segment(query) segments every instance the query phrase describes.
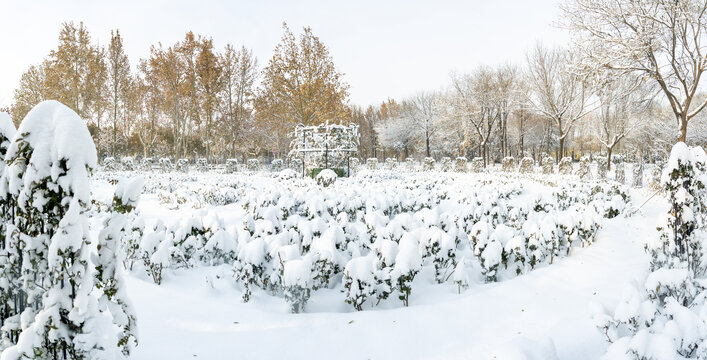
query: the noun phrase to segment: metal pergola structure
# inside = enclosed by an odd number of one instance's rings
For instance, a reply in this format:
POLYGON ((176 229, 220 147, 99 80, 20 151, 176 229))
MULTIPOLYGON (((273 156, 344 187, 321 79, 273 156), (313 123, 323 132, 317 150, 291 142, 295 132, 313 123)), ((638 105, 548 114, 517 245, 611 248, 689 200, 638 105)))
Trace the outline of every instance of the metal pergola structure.
POLYGON ((347 176, 350 176, 350 158, 352 153, 357 153, 358 149, 352 146, 357 145, 358 133, 358 126, 354 124, 348 126, 338 125, 331 125, 327 124, 323 125, 306 127, 301 124, 298 124, 294 133, 301 132, 301 142, 290 153, 301 158, 302 162, 302 174, 306 177, 306 167, 307 162, 305 156, 309 154, 323 155, 324 159, 324 168, 329 168, 330 163, 329 158, 330 153, 334 152, 338 154, 342 153, 346 153, 347 172, 347 176), (329 144, 330 129, 336 129, 340 131, 347 132, 348 141, 347 147, 341 148, 330 149, 329 144), (321 132, 324 138, 320 143, 314 138, 315 132, 321 132), (309 147, 310 144, 315 145, 319 145, 319 147, 309 147), (322 142, 325 147, 320 147, 322 142))

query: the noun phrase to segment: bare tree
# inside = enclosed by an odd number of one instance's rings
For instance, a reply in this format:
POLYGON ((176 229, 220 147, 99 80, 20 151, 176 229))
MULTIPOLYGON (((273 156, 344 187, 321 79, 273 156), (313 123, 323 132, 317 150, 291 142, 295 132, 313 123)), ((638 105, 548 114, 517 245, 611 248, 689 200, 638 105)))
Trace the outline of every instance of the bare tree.
POLYGON ((458 119, 467 126, 468 138, 477 136, 485 166, 488 162, 487 147, 495 124, 499 118, 499 110, 494 93, 496 86, 495 82, 496 78, 492 69, 487 67, 480 67, 471 75, 458 76, 453 73, 452 78, 453 96, 449 104, 451 109, 456 115, 458 119))
POLYGON ((247 119, 251 117, 254 94, 254 86, 257 76, 257 60, 253 55, 251 51, 243 47, 238 51, 229 43, 220 57, 220 61, 222 72, 221 78, 223 83, 221 94, 221 108, 222 120, 228 132, 228 142, 231 148, 231 156, 236 157, 237 144, 242 137, 243 128, 247 119))
POLYGON ((518 72, 516 67, 511 65, 505 65, 495 70, 495 86, 493 90, 494 99, 498 112, 498 117, 499 137, 501 149, 501 157, 509 156, 508 123, 509 117, 518 104, 519 97, 517 80, 518 72))
POLYGON ((431 142, 438 133, 440 126, 440 120, 438 102, 438 95, 434 93, 421 92, 407 99, 403 102, 402 111, 402 116, 409 120, 409 124, 417 130, 407 129, 417 134, 424 143, 425 152, 427 157, 431 157, 431 142))
MULTIPOLYGON (((130 64, 123 48, 123 41, 119 31, 111 31, 111 39, 107 54, 108 64, 108 73, 107 79, 109 90, 109 99, 111 111, 111 119, 112 125, 111 134, 111 156, 115 157, 116 155, 118 138, 117 137, 119 131, 118 126, 120 118, 125 116, 126 92, 127 94, 131 75, 130 70, 130 64)), ((100 139, 100 122, 98 122, 98 130, 99 134, 98 139, 100 139)))
POLYGON ((700 0, 667 0, 645 1, 621 0, 610 1, 598 0, 572 0, 562 7, 569 28, 575 31, 577 47, 587 66, 601 67, 624 72, 632 72, 651 79, 658 85, 667 99, 680 130, 678 141, 686 141, 688 124, 707 104, 707 98, 697 101, 700 81, 707 65, 705 44, 707 40, 707 2, 700 0))
POLYGON ((420 128, 415 125, 410 117, 399 117, 381 121, 375 126, 375 130, 380 143, 383 147, 393 149, 397 151, 402 151, 406 159, 407 157, 411 146, 420 137, 420 128))
POLYGON ((565 141, 573 127, 585 114, 585 101, 587 97, 587 90, 583 79, 570 70, 572 60, 570 54, 565 50, 557 48, 549 50, 538 44, 533 52, 527 56, 530 92, 529 101, 535 111, 554 125, 558 142, 557 161, 564 155, 564 149, 565 141))
POLYGON ((646 86, 644 79, 633 76, 616 76, 619 74, 608 72, 603 72, 596 77, 595 87, 600 106, 595 117, 596 135, 597 139, 607 152, 608 164, 610 170, 612 153, 615 147, 632 131, 640 124, 642 124, 642 120, 651 108, 652 92, 646 86))

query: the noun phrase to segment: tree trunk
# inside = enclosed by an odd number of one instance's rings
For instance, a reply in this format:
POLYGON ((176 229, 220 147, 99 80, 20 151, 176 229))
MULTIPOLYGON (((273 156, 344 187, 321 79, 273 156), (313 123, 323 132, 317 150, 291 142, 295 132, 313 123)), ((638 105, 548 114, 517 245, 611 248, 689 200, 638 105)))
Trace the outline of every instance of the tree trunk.
POLYGON ((678 141, 681 142, 686 142, 687 126, 688 124, 686 111, 685 114, 681 114, 679 118, 680 125, 680 135, 678 141))
POLYGON ((426 151, 427 157, 430 157, 430 145, 429 136, 427 136, 426 139, 426 151))
POLYGON ((613 148, 613 146, 609 147, 607 147, 607 171, 610 171, 611 169, 611 159, 613 148))

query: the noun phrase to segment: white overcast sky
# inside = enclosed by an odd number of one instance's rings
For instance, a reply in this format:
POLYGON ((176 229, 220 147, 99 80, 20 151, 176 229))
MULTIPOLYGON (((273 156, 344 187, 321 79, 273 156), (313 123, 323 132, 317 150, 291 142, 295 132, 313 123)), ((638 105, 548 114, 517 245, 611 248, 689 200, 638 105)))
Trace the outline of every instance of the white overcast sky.
POLYGON ((100 1, 93 0, 73 1, 20 1, 0 0, 0 106, 9 105, 20 77, 30 64, 39 63, 56 45, 61 22, 70 21, 84 21, 94 41, 108 44, 111 29, 120 28, 127 54, 134 65, 139 58, 148 56, 150 46, 159 42, 170 45, 182 39, 187 30, 212 38, 219 49, 229 42, 237 46, 244 45, 253 50, 261 66, 265 65, 282 34, 281 24, 285 20, 296 34, 305 26, 311 26, 314 32, 329 48, 337 67, 351 87, 350 98, 352 103, 363 105, 378 103, 390 97, 399 99, 421 90, 435 90, 447 84, 451 71, 468 72, 482 64, 493 65, 507 62, 522 63, 528 50, 538 41, 551 45, 566 43, 568 38, 564 31, 551 26, 558 18, 557 0, 468 1, 384 1, 353 0, 345 1, 148 1, 144 0, 100 1))

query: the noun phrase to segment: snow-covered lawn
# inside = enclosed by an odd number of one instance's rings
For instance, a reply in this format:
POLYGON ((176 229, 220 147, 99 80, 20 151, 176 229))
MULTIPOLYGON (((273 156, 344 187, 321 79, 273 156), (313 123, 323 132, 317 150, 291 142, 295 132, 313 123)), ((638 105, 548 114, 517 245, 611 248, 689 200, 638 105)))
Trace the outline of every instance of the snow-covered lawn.
MULTIPOLYGON (((254 287, 249 302, 243 303, 243 286, 235 280, 233 264, 163 270, 163 282, 159 286, 141 269, 130 272, 127 277, 128 292, 134 303, 139 321, 140 343, 134 354, 134 359, 219 359, 223 358, 268 359, 279 358, 312 359, 446 359, 450 358, 549 359, 597 359, 606 351, 607 343, 592 321, 591 312, 599 305, 611 310, 616 307, 627 284, 643 281, 647 273, 648 257, 643 249, 646 239, 657 236, 656 219, 666 208, 665 198, 655 197, 636 216, 599 219, 602 226, 592 244, 586 247, 572 246, 567 257, 559 257, 534 269, 524 269, 521 276, 499 269, 499 282, 485 283, 481 267, 472 250, 458 244, 458 255, 474 258, 466 268, 471 279, 469 288, 459 294, 459 288, 451 279, 440 284, 435 281, 435 269, 428 260, 414 279, 408 307, 404 307, 395 294, 375 306, 367 301, 360 312, 345 302, 345 290, 339 280, 313 292, 303 313, 293 314, 286 299, 254 287)), ((194 216, 218 218, 224 228, 240 240, 238 229, 249 212, 242 208, 244 199, 269 197, 264 188, 282 192, 278 184, 289 181, 266 175, 231 176, 228 184, 220 184, 227 175, 154 175, 146 181, 146 192, 138 209, 147 224, 157 221, 178 224, 194 216)), ((533 177, 533 182, 501 173, 492 175, 453 174, 396 176, 363 175, 337 183, 331 193, 321 190, 330 201, 334 193, 350 196, 403 196, 402 182, 442 181, 427 192, 433 197, 440 191, 453 190, 460 194, 446 194, 452 199, 460 199, 464 191, 479 190, 478 180, 501 182, 501 187, 522 189, 507 200, 508 208, 531 206, 541 198, 548 198, 564 182, 561 177, 533 177)), ((126 174, 111 174, 94 179, 94 198, 107 200, 113 190, 107 179, 126 174)), ((631 190, 632 204, 639 204, 650 195, 647 190, 631 190)), ((437 211, 460 211, 458 207, 448 204, 437 211)), ((312 181, 305 189, 321 189, 312 181)))

